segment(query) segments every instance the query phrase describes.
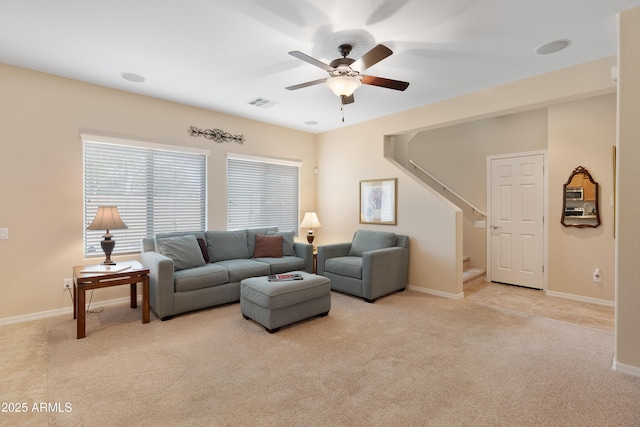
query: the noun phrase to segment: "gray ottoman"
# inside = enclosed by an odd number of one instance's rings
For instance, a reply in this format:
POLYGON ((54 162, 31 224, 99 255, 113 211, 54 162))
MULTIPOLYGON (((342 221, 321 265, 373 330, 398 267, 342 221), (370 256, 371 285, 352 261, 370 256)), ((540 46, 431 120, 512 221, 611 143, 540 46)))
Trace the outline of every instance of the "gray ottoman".
POLYGON ((283 326, 318 315, 323 316, 328 314, 331 308, 330 279, 301 271, 291 272, 303 275, 303 280, 284 281, 278 282, 270 282, 267 276, 248 278, 241 281, 240 309, 245 319, 251 319, 265 327, 268 332, 272 333, 276 332, 283 326))

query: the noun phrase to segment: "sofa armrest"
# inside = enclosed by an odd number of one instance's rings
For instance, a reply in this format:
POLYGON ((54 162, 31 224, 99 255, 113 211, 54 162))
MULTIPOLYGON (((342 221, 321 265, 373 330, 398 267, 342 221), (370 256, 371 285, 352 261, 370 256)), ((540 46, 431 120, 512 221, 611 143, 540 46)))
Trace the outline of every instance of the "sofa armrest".
POLYGON ((306 272, 313 273, 313 247, 311 244, 299 242, 294 242, 294 250, 297 257, 304 259, 306 268, 306 272))
POLYGON ((362 268, 363 296, 367 299, 373 300, 379 297, 405 288, 407 283, 408 265, 408 248, 398 247, 390 247, 363 253, 362 268))
POLYGON ((163 319, 174 315, 174 295, 175 290, 174 281, 174 265, 173 260, 157 252, 151 251, 141 252, 141 262, 145 267, 149 269, 149 291, 150 305, 159 317, 163 319))
POLYGON ((318 246, 317 251, 317 274, 321 276, 324 272, 325 263, 327 259, 333 258, 337 257, 348 256, 351 246, 351 242, 346 243, 340 243, 318 246))

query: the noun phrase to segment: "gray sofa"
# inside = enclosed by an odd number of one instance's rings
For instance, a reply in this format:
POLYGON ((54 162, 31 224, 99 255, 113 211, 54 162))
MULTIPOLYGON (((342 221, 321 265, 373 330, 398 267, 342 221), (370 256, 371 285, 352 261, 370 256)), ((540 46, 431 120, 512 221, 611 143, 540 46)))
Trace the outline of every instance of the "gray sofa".
POLYGON ((232 231, 209 231, 164 233, 142 240, 141 263, 149 268, 150 306, 161 319, 165 320, 181 313, 233 302, 240 301, 240 281, 246 278, 296 271, 313 272, 313 245, 293 241, 294 232, 278 232, 277 227, 232 231))
POLYGON ((352 242, 318 246, 317 253, 317 274, 329 278, 331 282, 331 289, 363 298, 368 302, 372 302, 376 299, 394 292, 404 290, 407 284, 409 255, 409 237, 404 235, 397 235, 393 233, 367 230, 357 230, 354 235, 352 242))

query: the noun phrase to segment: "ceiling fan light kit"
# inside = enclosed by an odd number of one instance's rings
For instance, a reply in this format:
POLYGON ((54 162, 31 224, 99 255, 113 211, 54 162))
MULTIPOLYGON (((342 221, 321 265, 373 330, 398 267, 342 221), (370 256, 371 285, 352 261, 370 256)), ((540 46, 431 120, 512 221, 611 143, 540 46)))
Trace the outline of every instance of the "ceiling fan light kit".
POLYGON ((356 89, 357 89, 362 85, 361 81, 357 77, 349 76, 337 76, 327 80, 327 84, 336 96, 343 97, 343 96, 347 97, 352 95, 356 89))

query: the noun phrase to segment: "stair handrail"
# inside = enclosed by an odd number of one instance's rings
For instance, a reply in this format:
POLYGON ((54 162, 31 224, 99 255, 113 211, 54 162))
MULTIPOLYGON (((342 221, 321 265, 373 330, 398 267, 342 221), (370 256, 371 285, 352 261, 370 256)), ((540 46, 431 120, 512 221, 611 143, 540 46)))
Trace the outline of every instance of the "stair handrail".
POLYGON ((445 191, 448 191, 471 208, 473 212, 475 212, 487 218, 487 214, 478 208, 470 202, 449 187, 440 180, 427 171, 412 160, 409 160, 409 163, 413 166, 418 169, 440 185, 442 186, 445 191))

